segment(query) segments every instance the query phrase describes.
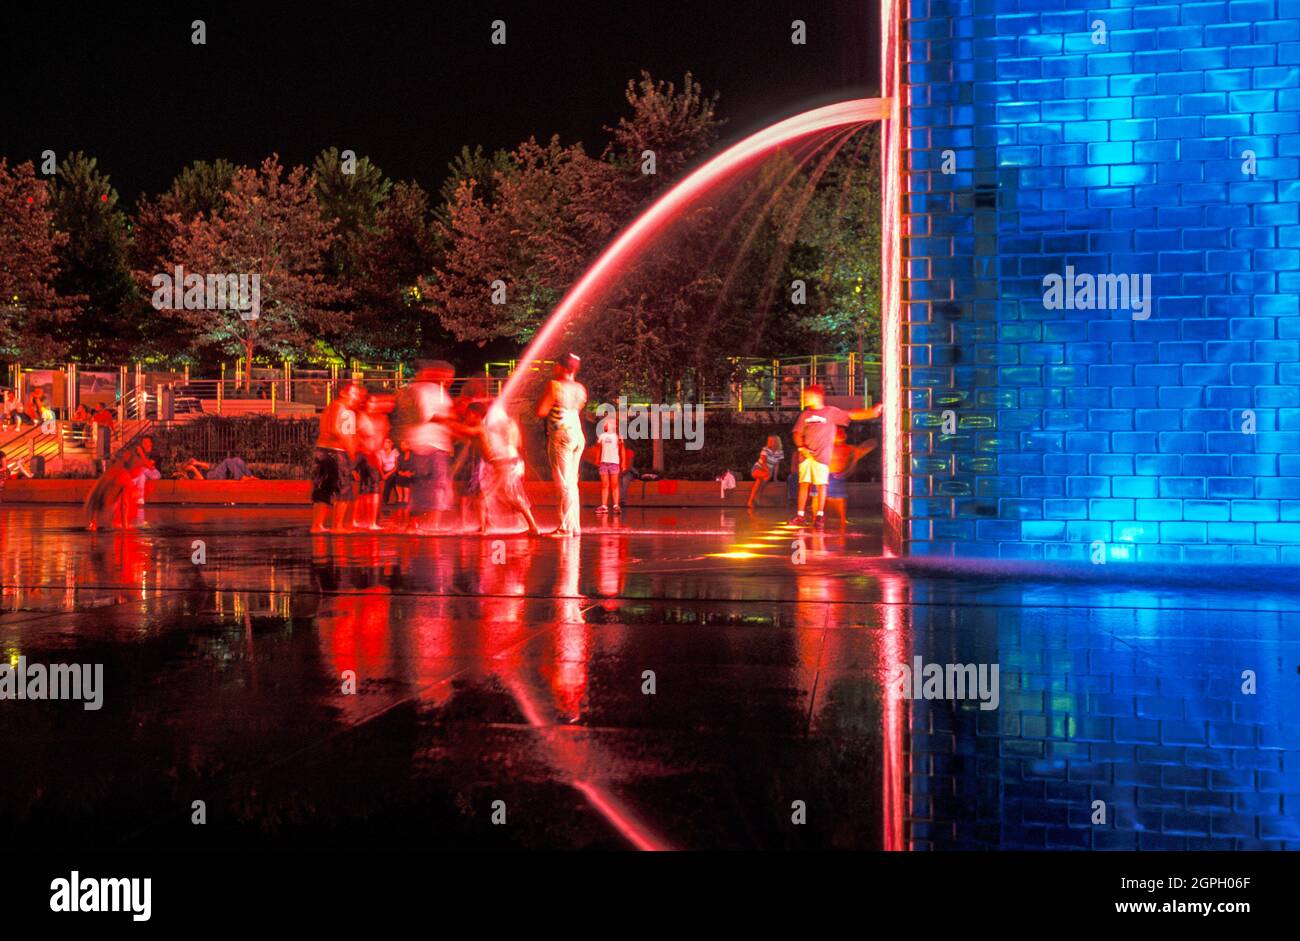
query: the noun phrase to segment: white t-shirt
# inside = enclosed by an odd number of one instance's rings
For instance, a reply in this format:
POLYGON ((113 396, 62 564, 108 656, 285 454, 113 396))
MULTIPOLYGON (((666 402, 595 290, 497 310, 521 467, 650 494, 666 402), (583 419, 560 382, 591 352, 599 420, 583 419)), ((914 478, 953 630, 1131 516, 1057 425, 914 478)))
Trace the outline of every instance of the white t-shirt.
POLYGON ((603 432, 598 436, 597 441, 600 447, 599 463, 619 464, 619 438, 617 434, 612 432, 603 432))

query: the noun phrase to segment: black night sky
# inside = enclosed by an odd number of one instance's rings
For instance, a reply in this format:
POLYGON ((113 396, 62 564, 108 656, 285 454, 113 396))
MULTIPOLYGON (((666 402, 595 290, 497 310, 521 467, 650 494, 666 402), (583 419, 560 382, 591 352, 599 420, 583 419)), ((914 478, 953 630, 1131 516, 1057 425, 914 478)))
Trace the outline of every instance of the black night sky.
POLYGON ((467 2, 313 4, 178 2, 26 5, 7 7, 0 48, 0 153, 14 163, 79 149, 97 158, 129 206, 141 191, 157 192, 192 160, 223 157, 249 165, 276 151, 287 165, 305 162, 330 145, 368 156, 393 178, 415 179, 432 192, 441 184, 448 160, 465 144, 511 148, 529 135, 584 141, 592 152, 603 139, 602 127, 624 113, 623 86, 643 68, 675 82, 690 68, 708 91, 717 91, 729 141, 807 106, 874 92, 877 79, 875 0, 775 0, 728 2, 467 2), (807 22, 807 45, 790 43, 790 23, 797 18, 807 22), (492 20, 507 21, 506 46, 489 43, 492 20), (192 20, 206 21, 207 46, 191 44, 192 20))

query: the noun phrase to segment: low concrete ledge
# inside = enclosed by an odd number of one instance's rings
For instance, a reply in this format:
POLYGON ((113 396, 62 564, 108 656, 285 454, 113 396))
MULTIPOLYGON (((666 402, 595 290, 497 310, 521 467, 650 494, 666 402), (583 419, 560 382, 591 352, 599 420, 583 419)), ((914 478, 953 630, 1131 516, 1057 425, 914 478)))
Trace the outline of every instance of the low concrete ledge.
MULTIPOLYGON (((310 482, 301 480, 257 480, 236 481, 163 480, 151 481, 146 486, 146 502, 159 505, 306 505, 310 498, 310 482)), ((742 481, 722 499, 717 481, 660 480, 647 482, 633 481, 629 489, 627 506, 680 507, 744 507, 753 483, 742 481)), ((95 482, 87 479, 18 479, 9 481, 0 498, 0 502, 11 504, 76 504, 84 502, 95 482)), ((849 483, 848 502, 855 507, 879 506, 880 486, 872 483, 849 483)), ((528 481, 526 485, 530 500, 537 506, 554 506, 557 501, 554 487, 548 481, 528 481)), ((770 507, 784 501, 786 484, 782 482, 768 487, 761 504, 770 507)), ((585 481, 580 484, 583 505, 595 504, 601 495, 598 481, 585 481)))

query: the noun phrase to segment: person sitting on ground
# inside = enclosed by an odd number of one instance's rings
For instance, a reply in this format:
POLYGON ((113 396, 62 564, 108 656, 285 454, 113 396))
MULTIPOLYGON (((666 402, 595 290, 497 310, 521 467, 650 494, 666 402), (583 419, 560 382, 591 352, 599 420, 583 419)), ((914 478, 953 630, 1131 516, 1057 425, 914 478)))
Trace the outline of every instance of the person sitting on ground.
MULTIPOLYGON (((44 398, 44 390, 39 386, 35 386, 30 394, 26 412, 28 418, 34 424, 40 424, 46 420, 46 414, 49 410, 44 398)), ((52 411, 49 416, 52 417, 52 411)))
POLYGON ((237 481, 245 479, 257 479, 251 472, 243 458, 233 454, 229 455, 205 473, 205 478, 209 480, 228 480, 237 481))
POLYGON ((173 475, 173 479, 185 479, 198 480, 205 479, 205 472, 212 467, 210 463, 201 461, 194 457, 190 457, 178 466, 173 475))
POLYGON ((0 431, 8 431, 12 423, 20 422, 16 415, 18 407, 14 394, 11 390, 5 389, 0 404, 0 431))
POLYGON ((10 463, 4 452, 0 451, 0 496, 2 496, 7 479, 21 475, 31 479, 33 475, 23 459, 19 458, 14 461, 11 472, 10 463))
POLYGON ((72 425, 71 426, 74 439, 80 441, 85 441, 89 434, 91 415, 84 403, 79 403, 71 418, 72 425))
POLYGON ((216 465, 191 457, 180 464, 173 477, 177 479, 202 480, 227 480, 258 479, 250 471, 246 462, 237 455, 230 454, 216 465))

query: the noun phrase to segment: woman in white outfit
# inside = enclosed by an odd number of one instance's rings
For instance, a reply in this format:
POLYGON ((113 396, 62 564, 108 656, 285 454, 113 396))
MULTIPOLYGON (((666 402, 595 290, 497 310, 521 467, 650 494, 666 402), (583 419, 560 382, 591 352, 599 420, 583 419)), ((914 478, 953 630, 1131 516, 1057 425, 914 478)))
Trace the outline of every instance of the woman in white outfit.
POLYGON ((581 360, 574 354, 568 354, 556 363, 554 378, 550 381, 537 409, 537 417, 546 419, 548 430, 548 456, 552 475, 559 497, 559 526, 553 536, 580 535, 580 504, 578 481, 581 455, 586 443, 579 416, 587 401, 587 389, 574 379, 581 360))

